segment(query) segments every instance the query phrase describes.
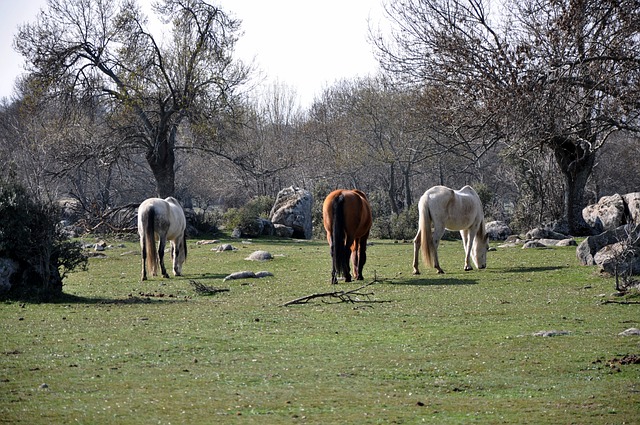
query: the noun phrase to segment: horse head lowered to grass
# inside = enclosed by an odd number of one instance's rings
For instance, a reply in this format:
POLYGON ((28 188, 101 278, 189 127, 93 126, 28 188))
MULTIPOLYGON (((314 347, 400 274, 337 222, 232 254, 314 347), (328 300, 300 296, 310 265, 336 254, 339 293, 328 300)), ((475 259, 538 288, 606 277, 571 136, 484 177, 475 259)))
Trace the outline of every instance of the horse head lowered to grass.
POLYGON ((352 277, 350 271, 349 258, 351 258, 355 279, 363 280, 362 272, 366 259, 366 245, 372 223, 372 215, 370 205, 365 194, 358 190, 339 189, 330 193, 326 198, 323 204, 323 220, 332 257, 332 284, 337 284, 337 276, 344 276, 346 282, 350 282, 352 277))
POLYGON ((414 240, 414 257, 413 262, 414 274, 419 274, 418 263, 418 253, 421 249, 423 258, 426 265, 436 268, 439 273, 444 273, 439 264, 437 249, 440 241, 446 229, 461 232, 465 254, 465 270, 472 270, 470 263, 470 257, 477 268, 482 269, 486 267, 486 254, 488 250, 488 235, 486 231, 482 203, 476 191, 471 186, 465 186, 459 190, 454 190, 444 186, 434 186, 426 191, 420 199, 418 204, 419 216, 419 229, 414 240))
POLYGON ((147 280, 147 267, 152 275, 156 276, 159 263, 163 277, 169 277, 164 264, 164 252, 167 239, 171 244, 171 255, 174 275, 180 276, 182 272, 182 266, 187 256, 186 231, 186 220, 184 212, 179 202, 173 196, 165 199, 149 198, 142 202, 138 210, 138 230, 142 254, 142 269, 141 280, 147 280), (157 252, 155 245, 156 238, 159 242, 157 252))

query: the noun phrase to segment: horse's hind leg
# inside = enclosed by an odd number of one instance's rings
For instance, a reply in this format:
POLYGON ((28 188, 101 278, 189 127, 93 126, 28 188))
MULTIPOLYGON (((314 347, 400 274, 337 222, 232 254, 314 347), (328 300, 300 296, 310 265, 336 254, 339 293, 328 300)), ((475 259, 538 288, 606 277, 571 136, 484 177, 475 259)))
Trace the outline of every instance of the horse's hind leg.
POLYGON ((164 252, 166 244, 166 236, 161 236, 159 242, 158 255, 161 268, 162 276, 166 278, 170 278, 166 270, 164 263, 164 252))
MULTIPOLYGON (((352 282, 351 268, 349 258, 345 258, 344 271, 345 282, 352 282)), ((354 247, 355 243, 353 239, 351 239, 347 236, 345 245, 345 249, 351 249, 351 255, 350 257, 353 261, 354 257, 354 247)), ((357 273, 357 269, 354 268, 354 273, 357 273)))
POLYGON ((363 280, 363 269, 366 262, 366 250, 367 236, 362 237, 356 240, 356 251, 355 249, 356 260, 354 263, 354 268, 356 280, 363 280))
POLYGON ((413 273, 414 275, 418 275, 420 274, 419 267, 419 262, 418 258, 419 256, 421 233, 419 229, 413 241, 414 246, 413 267, 413 273))
POLYGON ((438 252, 439 244, 442 237, 444 236, 445 228, 436 226, 434 230, 432 235, 435 249, 434 252, 434 268, 438 270, 438 274, 444 274, 444 270, 440 267, 439 263, 438 252))
POLYGON ((144 236, 141 236, 141 241, 140 245, 141 245, 142 266, 141 275, 141 279, 142 281, 147 280, 147 276, 146 263, 147 257, 146 248, 144 240, 144 236))

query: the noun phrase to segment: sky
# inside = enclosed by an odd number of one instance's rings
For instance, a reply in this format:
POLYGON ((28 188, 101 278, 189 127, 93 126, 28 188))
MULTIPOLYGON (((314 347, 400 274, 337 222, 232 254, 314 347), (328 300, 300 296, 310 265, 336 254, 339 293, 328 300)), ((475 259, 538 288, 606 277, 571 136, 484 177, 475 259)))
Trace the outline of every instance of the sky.
MULTIPOLYGON (((265 84, 270 85, 276 82, 295 91, 302 107, 307 106, 327 88, 337 81, 376 74, 378 66, 373 54, 373 48, 367 39, 369 25, 377 29, 383 19, 381 0, 218 0, 216 4, 243 21, 242 28, 243 33, 236 47, 236 56, 244 61, 252 61, 265 77, 265 84)), ((24 72, 24 60, 13 48, 13 40, 18 25, 34 21, 39 10, 46 6, 46 0, 0 0, 0 98, 12 95, 16 77, 24 72)))

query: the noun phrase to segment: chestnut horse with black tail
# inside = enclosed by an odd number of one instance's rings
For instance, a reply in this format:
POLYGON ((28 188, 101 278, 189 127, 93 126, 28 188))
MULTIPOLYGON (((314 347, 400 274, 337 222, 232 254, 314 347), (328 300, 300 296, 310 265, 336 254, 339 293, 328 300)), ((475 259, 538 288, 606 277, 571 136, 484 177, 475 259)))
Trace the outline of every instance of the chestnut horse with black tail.
POLYGON ((372 215, 370 205, 365 194, 359 190, 338 189, 330 193, 326 198, 323 205, 323 220, 332 257, 332 284, 337 284, 337 276, 343 276, 346 282, 351 282, 352 278, 350 271, 349 257, 353 265, 354 276, 356 280, 363 280, 362 271, 366 261, 366 245, 372 223, 372 215))
POLYGON ((150 198, 142 202, 138 210, 138 229, 142 254, 142 267, 141 280, 147 280, 147 267, 152 275, 157 275, 158 264, 160 265, 162 276, 167 278, 169 277, 164 264, 164 252, 167 240, 171 242, 171 255, 174 275, 181 276, 182 266, 187 256, 186 231, 186 220, 184 212, 179 202, 173 196, 165 199, 150 198), (159 242, 157 252, 155 245, 156 238, 159 242))

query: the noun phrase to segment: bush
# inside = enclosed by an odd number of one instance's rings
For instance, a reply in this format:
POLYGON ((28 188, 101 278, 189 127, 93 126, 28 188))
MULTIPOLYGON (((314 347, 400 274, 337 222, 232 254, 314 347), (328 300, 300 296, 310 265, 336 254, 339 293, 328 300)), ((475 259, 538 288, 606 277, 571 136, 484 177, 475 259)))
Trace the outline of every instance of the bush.
POLYGON ((58 225, 58 211, 53 205, 33 201, 23 187, 14 182, 0 181, 0 252, 0 258, 10 259, 18 263, 18 271, 11 277, 11 287, 8 292, 1 295, 11 298, 45 300, 54 298, 62 293, 62 281, 67 273, 78 267, 86 268, 87 258, 83 255, 81 245, 66 239, 58 225))
POLYGON ((396 215, 392 214, 374 219, 371 234, 373 238, 405 240, 410 240, 414 238, 417 232, 418 226, 418 212, 417 205, 413 205, 409 208, 396 215))
POLYGON ((240 229, 243 234, 251 234, 255 233, 253 229, 256 226, 257 218, 268 218, 272 207, 275 202, 273 198, 266 196, 259 196, 249 201, 247 204, 240 208, 231 208, 226 211, 224 215, 224 221, 226 229, 240 229))

